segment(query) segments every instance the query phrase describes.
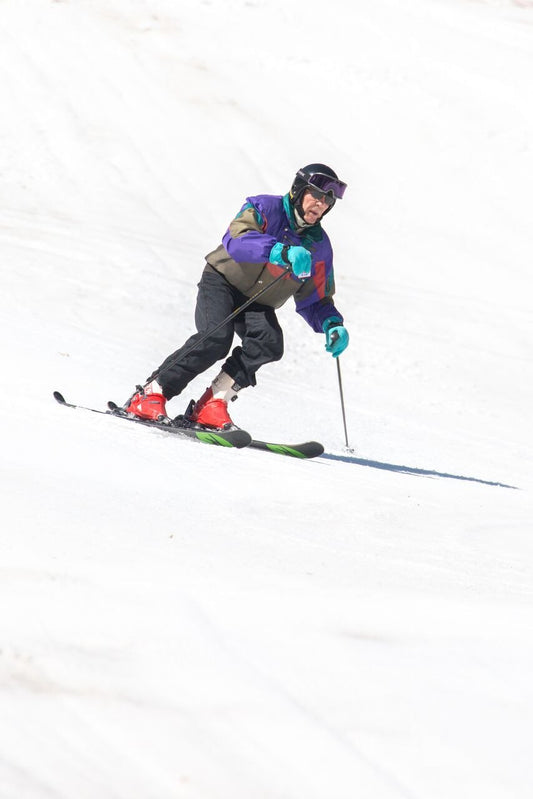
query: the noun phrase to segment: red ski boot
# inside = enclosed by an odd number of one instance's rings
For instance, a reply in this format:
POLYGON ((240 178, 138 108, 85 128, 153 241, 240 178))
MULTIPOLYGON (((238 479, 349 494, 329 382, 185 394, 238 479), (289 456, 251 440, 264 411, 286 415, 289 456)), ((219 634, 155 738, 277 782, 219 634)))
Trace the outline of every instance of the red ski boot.
POLYGON ((124 407, 125 411, 134 415, 142 419, 157 421, 167 417, 165 404, 166 400, 159 385, 155 380, 144 387, 138 386, 138 390, 128 401, 124 407))
POLYGON ((218 429, 227 429, 235 427, 228 413, 227 402, 221 398, 213 398, 213 388, 209 387, 195 404, 188 416, 189 421, 211 428, 218 429))

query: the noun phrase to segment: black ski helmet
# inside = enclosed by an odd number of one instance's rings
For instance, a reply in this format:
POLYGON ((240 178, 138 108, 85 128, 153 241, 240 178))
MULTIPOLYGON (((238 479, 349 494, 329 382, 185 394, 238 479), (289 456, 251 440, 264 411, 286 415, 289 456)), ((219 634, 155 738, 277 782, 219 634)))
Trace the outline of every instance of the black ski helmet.
POLYGON ((289 197, 291 202, 298 212, 302 215, 302 210, 301 201, 305 190, 315 188, 329 195, 333 199, 333 203, 326 210, 324 214, 330 211, 337 199, 341 199, 347 186, 338 177, 335 171, 330 167, 321 163, 314 163, 303 167, 297 172, 290 190, 289 197))

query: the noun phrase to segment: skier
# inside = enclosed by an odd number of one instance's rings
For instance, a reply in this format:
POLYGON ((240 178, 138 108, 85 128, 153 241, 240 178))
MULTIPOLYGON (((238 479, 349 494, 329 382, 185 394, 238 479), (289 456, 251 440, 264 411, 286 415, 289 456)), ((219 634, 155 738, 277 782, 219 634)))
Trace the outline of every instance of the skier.
POLYGON ((206 256, 206 265, 199 283, 195 317, 196 331, 177 352, 172 353, 124 405, 125 411, 143 419, 157 420, 166 417, 166 401, 180 394, 191 380, 220 360, 226 358, 221 370, 197 402, 191 401, 183 417, 183 424, 211 429, 231 429, 234 425, 228 411, 228 405, 243 388, 256 385, 256 372, 262 365, 281 359, 283 352, 283 335, 275 311, 293 295, 297 310, 314 331, 326 334, 326 351, 337 357, 346 349, 349 339, 342 316, 333 303, 334 283, 331 242, 320 224, 323 218, 343 196, 346 186, 331 168, 316 162, 297 171, 289 193, 284 196, 260 195, 249 197, 229 226, 219 246, 206 256), (273 283, 277 277, 277 282, 265 291, 260 297, 211 335, 206 335, 258 292, 273 283), (235 332, 241 340, 241 345, 235 347, 229 356, 235 332))

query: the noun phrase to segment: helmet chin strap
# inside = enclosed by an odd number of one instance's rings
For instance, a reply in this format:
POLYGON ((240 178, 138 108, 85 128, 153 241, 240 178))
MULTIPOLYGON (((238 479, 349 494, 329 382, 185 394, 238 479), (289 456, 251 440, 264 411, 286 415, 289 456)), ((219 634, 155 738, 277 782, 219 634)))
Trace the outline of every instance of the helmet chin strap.
POLYGON ((299 205, 294 207, 295 220, 299 228, 303 228, 312 227, 314 223, 307 223, 303 217, 303 208, 299 205))

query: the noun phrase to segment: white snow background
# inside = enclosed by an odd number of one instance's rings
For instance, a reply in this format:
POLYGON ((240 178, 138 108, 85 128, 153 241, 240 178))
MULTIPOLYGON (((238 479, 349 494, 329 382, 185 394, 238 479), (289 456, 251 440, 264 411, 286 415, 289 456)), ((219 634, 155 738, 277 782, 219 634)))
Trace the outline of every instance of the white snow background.
MULTIPOLYGON (((533 795, 532 365, 533 3, 450 0, 186 0, 4 0, 0 4, 0 175, 1 331, 0 798, 19 799, 523 799, 533 795), (259 372, 259 386, 244 392, 231 409, 235 421, 258 437, 285 441, 321 439, 326 455, 306 463, 266 453, 210 448, 106 417, 59 407, 51 393, 60 388, 68 399, 103 408, 109 398, 121 401, 193 330, 193 306, 204 260, 248 194, 287 192, 297 167, 316 160, 332 164, 350 188, 325 221, 336 251, 337 300, 352 339, 341 361, 351 454, 345 446, 335 362, 289 303, 278 313, 286 336, 286 357, 259 372)), ((174 415, 217 374, 214 368, 168 405, 174 415)))

